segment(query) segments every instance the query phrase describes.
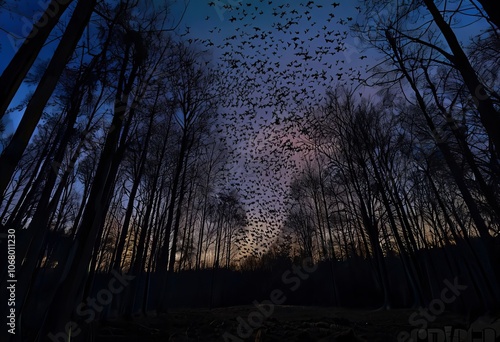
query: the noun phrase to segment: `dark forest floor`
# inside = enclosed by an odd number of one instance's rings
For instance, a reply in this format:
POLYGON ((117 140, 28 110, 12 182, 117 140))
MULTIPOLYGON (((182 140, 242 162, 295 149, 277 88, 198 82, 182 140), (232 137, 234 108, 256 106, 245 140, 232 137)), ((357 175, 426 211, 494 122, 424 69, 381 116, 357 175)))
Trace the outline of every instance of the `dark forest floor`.
MULTIPOLYGON (((257 320, 261 317, 254 305, 212 309, 174 309, 167 314, 151 317, 140 317, 129 320, 118 320, 103 322, 98 332, 97 341, 125 342, 130 341, 251 341, 259 342, 274 341, 304 342, 309 341, 411 341, 410 336, 402 337, 401 332, 410 332, 417 327, 411 325, 409 319, 416 310, 405 309, 389 310, 371 310, 292 306, 275 306, 273 311, 260 327, 252 331, 242 330, 241 321, 249 322, 249 316, 257 320), (242 334, 238 335, 238 325, 242 334)), ((469 327, 468 318, 452 313, 443 312, 433 322, 429 322, 429 329, 443 329, 448 326, 458 329, 469 327)), ((498 322, 495 317, 490 317, 490 322, 498 322)), ((419 337, 419 341, 428 341, 419 337)))

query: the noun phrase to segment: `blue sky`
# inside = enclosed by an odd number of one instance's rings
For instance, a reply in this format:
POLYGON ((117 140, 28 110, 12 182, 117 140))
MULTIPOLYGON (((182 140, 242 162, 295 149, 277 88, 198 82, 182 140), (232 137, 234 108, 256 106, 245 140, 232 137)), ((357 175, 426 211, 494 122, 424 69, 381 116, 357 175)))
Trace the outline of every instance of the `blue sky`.
MULTIPOLYGON (((263 178, 263 163, 259 161, 283 139, 294 139, 294 131, 288 136, 279 131, 284 128, 283 118, 300 107, 294 101, 302 101, 302 106, 313 105, 319 101, 327 88, 341 83, 354 84, 349 78, 359 72, 363 73, 367 66, 377 64, 380 58, 372 52, 365 52, 357 40, 348 33, 350 24, 355 22, 358 17, 358 1, 340 0, 333 1, 311 0, 294 1, 274 0, 190 0, 176 34, 195 46, 212 54, 215 67, 224 70, 229 70, 228 75, 236 76, 240 82, 238 86, 251 89, 240 108, 227 108, 228 133, 241 139, 233 144, 239 156, 239 170, 232 181, 236 183, 244 179, 259 189, 262 195, 259 199, 258 208, 282 207, 284 184, 290 177, 286 167, 263 178), (263 106, 255 110, 248 110, 251 105, 263 106)), ((29 32, 34 16, 44 10, 44 2, 20 0, 9 6, 10 13, 0 13, 1 30, 0 41, 0 70, 3 70, 16 51, 16 47, 29 32)), ((176 23, 181 18, 186 2, 182 0, 175 0, 172 9, 172 22, 176 23)), ((6 119, 7 132, 12 132, 21 118, 22 112, 15 112, 6 119)), ((39 56, 38 61, 49 58, 57 43, 49 42, 39 56)), ((24 85, 13 100, 14 106, 27 96, 30 89, 24 85)), ((462 33, 462 39, 466 40, 475 30, 467 26, 462 33)), ((148 0, 147 7, 162 5, 163 0, 148 0)), ((297 159, 297 156, 283 154, 283 163, 297 159)), ((374 91, 364 89, 365 95, 374 91)), ((268 224, 275 225, 278 219, 268 224)))
MULTIPOLYGON (((37 1, 34 6, 32 1, 16 1, 14 2, 7 2, 7 11, 0 12, 0 70, 3 71, 13 57, 17 50, 31 30, 33 23, 44 10, 45 1, 37 1)), ((6 125, 6 133, 12 132, 18 124, 21 118, 22 112, 16 111, 4 118, 4 122, 6 125)), ((36 60, 38 61, 50 58, 51 53, 56 46, 57 42, 50 38, 36 60)), ((32 90, 24 84, 16 95, 10 107, 20 104, 32 90)), ((63 20, 67 18, 63 15, 63 20)))
MULTIPOLYGON (((173 0, 172 5, 172 22, 177 22, 181 17, 185 3, 188 7, 176 32, 185 39, 198 40, 198 45, 210 49, 216 59, 229 49, 217 45, 223 43, 235 43, 239 40, 248 38, 241 35, 245 30, 250 35, 255 28, 273 31, 274 39, 283 39, 279 48, 286 47, 292 37, 277 32, 275 24, 280 21, 279 15, 286 10, 285 18, 294 18, 289 14, 294 12, 303 19, 310 16, 311 20, 301 20, 293 29, 299 32, 298 37, 312 37, 312 33, 324 31, 334 32, 348 30, 348 25, 337 23, 346 18, 353 18, 354 22, 358 16, 358 1, 341 0, 327 1, 322 0, 291 2, 280 0, 249 0, 245 1, 233 0, 173 0), (228 36, 238 35, 237 40, 228 40, 228 36), (327 22, 330 14, 336 17, 327 22), (241 11, 249 13, 243 16, 241 11)), ((7 11, 0 12, 0 70, 3 70, 31 28, 32 23, 43 10, 47 0, 33 1, 20 0, 7 2, 7 11)), ((367 54, 371 57, 366 60, 374 64, 378 58, 371 52, 366 53, 356 39, 349 35, 344 41, 344 50, 326 58, 325 62, 333 64, 340 60, 342 65, 336 65, 325 70, 330 77, 336 78, 339 72, 345 73, 349 68, 362 71, 367 63, 359 58, 367 54)), ((283 49, 273 56, 247 46, 242 50, 248 59, 252 54, 260 57, 282 62, 281 67, 291 61, 301 59, 290 49, 283 49)), ((321 45, 325 46, 332 45, 327 43, 321 38, 308 41, 303 50, 315 50, 321 45)), ((51 51, 55 48, 56 42, 48 42, 37 60, 49 59, 51 51)), ((13 113, 6 122, 9 130, 13 129, 19 120, 21 113, 13 113)), ((24 86, 16 96, 13 103, 16 104, 24 98, 29 90, 24 86)), ((157 7, 163 4, 165 0, 143 0, 148 7, 157 7)), ((311 61, 304 61, 301 72, 309 64, 321 73, 322 66, 311 61)), ((463 29, 462 35, 466 40, 472 29, 468 27, 463 29)), ((325 89, 317 84, 318 94, 325 89)))
MULTIPOLYGON (((237 29, 250 22, 253 27, 268 28, 272 30, 273 13, 277 10, 281 11, 285 9, 289 11, 295 10, 300 14, 309 8, 302 6, 307 2, 294 4, 287 8, 282 6, 290 6, 289 2, 277 0, 269 1, 251 0, 247 1, 225 0, 193 0, 186 2, 182 0, 175 0, 172 7, 172 22, 176 22, 180 19, 185 3, 189 4, 177 31, 185 39, 193 38, 210 39, 216 44, 235 33, 237 29), (254 19, 249 15, 244 22, 240 19, 238 7, 240 2, 246 11, 253 13, 254 19)), ((30 31, 32 24, 44 9, 45 1, 37 1, 34 6, 32 1, 21 1, 13 2, 7 5, 8 10, 0 13, 1 24, 0 45, 1 52, 0 63, 0 70, 3 70, 14 54, 20 44, 30 31)), ((355 16, 354 8, 355 2, 351 1, 337 0, 340 5, 335 7, 335 13, 337 17, 355 16)), ((331 1, 315 1, 324 8, 311 7, 309 15, 314 18, 326 10, 330 10, 331 1)), ((37 60, 48 59, 56 44, 49 41, 37 60)), ((6 121, 9 132, 16 126, 20 118, 21 113, 13 113, 6 121)), ((345 55, 346 60, 353 61, 353 56, 359 52, 351 40, 351 47, 345 55)), ((24 85, 14 100, 14 105, 24 99, 29 90, 24 85)), ((144 0, 150 2, 147 6, 158 6, 162 5, 162 0, 144 0)), ((283 53, 277 58, 292 60, 294 56, 290 54, 283 53)), ((215 57, 223 50, 210 47, 215 57)), ((330 22, 330 26, 335 27, 334 22, 330 22)), ((251 54, 252 50, 246 50, 247 54, 251 54)))
MULTIPOLYGON (((280 0, 249 0, 245 1, 227 0, 190 0, 176 34, 200 49, 206 49, 212 54, 216 68, 223 69, 232 64, 238 67, 230 71, 240 79, 239 87, 253 89, 240 108, 224 109, 228 114, 227 131, 229 139, 237 137, 239 141, 233 143, 237 162, 230 183, 245 184, 239 190, 242 195, 254 196, 248 189, 258 189, 260 196, 254 210, 265 208, 285 208, 282 204, 286 183, 291 176, 285 162, 298 159, 292 155, 280 154, 283 163, 277 172, 266 166, 263 158, 274 158, 268 153, 279 144, 281 139, 293 139, 294 131, 288 137, 279 132, 283 127, 282 119, 294 110, 287 107, 297 99, 302 99, 312 103, 322 95, 328 86, 338 81, 338 72, 347 73, 348 69, 357 70, 367 62, 360 59, 363 53, 351 36, 343 39, 343 32, 349 30, 347 18, 357 19, 356 1, 311 1, 291 2, 280 0), (317 61, 310 57, 321 48, 325 48, 317 61), (244 112, 253 104, 265 106, 251 112, 244 112), (343 42, 344 49, 336 51, 337 39, 343 42)), ((2 29, 12 36, 22 37, 28 34, 33 15, 43 10, 42 5, 28 6, 29 2, 20 0, 10 15, 2 14, 2 29)), ((15 52, 12 39, 6 34, 1 34, 0 41, 2 51, 0 69, 3 69, 15 52)), ((177 0, 172 8, 172 22, 176 23, 182 17, 185 1, 177 0)), ((12 131, 19 121, 22 113, 16 112, 7 119, 7 132, 12 131)), ((37 60, 48 59, 56 43, 48 43, 37 60)), ((24 85, 14 100, 14 105, 24 98, 30 89, 24 85)), ((278 215, 264 224, 275 227, 281 219, 278 215)), ((148 7, 162 5, 161 0, 149 0, 148 7)), ((274 159, 266 164, 273 165, 274 159)))

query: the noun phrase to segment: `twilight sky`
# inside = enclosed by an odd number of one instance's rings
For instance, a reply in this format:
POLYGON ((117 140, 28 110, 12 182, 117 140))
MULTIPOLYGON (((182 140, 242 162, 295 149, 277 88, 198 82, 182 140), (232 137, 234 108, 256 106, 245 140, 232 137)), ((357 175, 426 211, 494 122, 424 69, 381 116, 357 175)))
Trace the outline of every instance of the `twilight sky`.
MULTIPOLYGON (((175 34, 198 50, 211 55, 211 66, 220 73, 224 102, 220 109, 221 119, 220 131, 226 143, 232 148, 231 173, 226 185, 228 190, 236 190, 246 205, 253 227, 264 232, 255 236, 275 236, 284 214, 287 185, 304 156, 283 146, 297 146, 301 138, 294 124, 299 120, 302 112, 322 103, 325 90, 344 84, 353 87, 357 86, 356 78, 364 74, 367 67, 377 64, 381 58, 372 52, 365 51, 357 39, 350 35, 350 25, 361 19, 358 0, 307 0, 295 1, 273 0, 175 0, 171 7, 171 23, 179 23, 175 34)), ((0 71, 6 66, 39 14, 44 10, 45 1, 18 0, 8 3, 8 11, 0 12, 0 71)), ((23 112, 15 111, 5 121, 8 133, 13 132, 23 112)), ((37 61, 47 59, 57 43, 50 39, 37 61)), ((161 6, 165 0, 143 0, 143 11, 161 6)), ((32 89, 24 85, 14 99, 14 105, 18 104, 32 89)), ((463 39, 468 39, 472 31, 470 26, 464 25, 463 39)), ((358 88, 363 96, 372 95, 375 90, 358 88)))
POLYGON ((226 136, 235 148, 232 184, 241 184, 237 189, 247 205, 254 226, 266 236, 278 231, 286 208, 284 204, 288 182, 298 170, 297 165, 303 155, 283 148, 284 141, 296 146, 301 138, 294 125, 295 119, 300 116, 300 112, 320 103, 327 88, 343 84, 354 85, 353 79, 366 69, 367 59, 356 39, 349 35, 349 25, 355 22, 359 14, 356 1, 305 1, 293 2, 277 0, 239 1, 232 0, 208 1, 193 1, 189 3, 184 22, 179 26, 179 33, 199 49, 211 52, 217 69, 222 70, 228 80, 235 80, 234 93, 227 96, 229 100, 226 107, 221 109, 226 119, 226 136))
MULTIPOLYGON (((296 165, 302 156, 283 148, 283 142, 296 146, 300 138, 293 124, 302 111, 320 103, 327 88, 342 84, 355 85, 354 79, 376 60, 371 54, 368 59, 356 39, 349 35, 349 27, 360 16, 357 1, 339 0, 334 1, 306 0, 294 2, 279 0, 192 0, 187 3, 187 9, 182 17, 185 1, 176 0, 172 7, 172 22, 182 20, 176 31, 177 35, 197 49, 205 51, 212 56, 212 67, 221 73, 223 80, 231 91, 223 96, 227 101, 220 110, 224 122, 223 133, 228 144, 233 148, 231 176, 227 181, 228 187, 238 191, 246 205, 254 228, 262 231, 264 235, 274 236, 281 222, 285 209, 284 200, 288 182, 297 170, 296 165)), ((35 6, 31 1, 21 0, 10 5, 10 14, 2 13, 0 43, 1 48, 0 71, 4 68, 15 52, 16 47, 29 32, 33 17, 43 10, 44 2, 37 2, 35 6)), ((13 112, 6 121, 8 131, 12 131, 19 121, 22 112, 13 112)), ((50 41, 39 56, 39 61, 48 58, 56 43, 50 41)), ((14 103, 22 101, 31 89, 24 85, 16 97, 14 103)), ((162 0, 145 0, 145 10, 162 5, 162 0)))
MULTIPOLYGON (((338 0, 334 1, 306 0, 294 2, 279 0, 249 0, 245 1, 229 0, 175 0, 171 9, 173 23, 182 20, 176 31, 177 35, 197 49, 205 51, 212 56, 212 67, 219 71, 232 92, 224 95, 226 102, 220 110, 224 120, 223 134, 228 144, 232 147, 231 176, 227 181, 227 187, 238 191, 249 212, 252 226, 264 233, 256 236, 274 236, 281 222, 285 209, 284 200, 288 182, 297 169, 296 165, 302 155, 282 148, 284 142, 294 146, 300 139, 291 119, 300 116, 301 111, 320 102, 326 89, 341 83, 353 84, 352 78, 365 68, 367 60, 356 41, 349 34, 349 25, 356 21, 358 14, 357 1, 338 0), (185 3, 188 7, 182 17, 185 3)), ((15 52, 16 47, 29 32, 33 17, 43 10, 44 2, 39 2, 33 6, 32 2, 20 0, 11 5, 9 14, 1 14, 2 24, 0 70, 4 68, 15 52)), ((14 112, 7 119, 7 130, 12 132, 23 112, 14 112)), ((144 11, 162 5, 164 0, 144 0, 144 11)), ((38 60, 48 59, 56 43, 48 43, 38 60)), ((31 89, 24 85, 15 98, 16 103, 24 99, 31 89)))

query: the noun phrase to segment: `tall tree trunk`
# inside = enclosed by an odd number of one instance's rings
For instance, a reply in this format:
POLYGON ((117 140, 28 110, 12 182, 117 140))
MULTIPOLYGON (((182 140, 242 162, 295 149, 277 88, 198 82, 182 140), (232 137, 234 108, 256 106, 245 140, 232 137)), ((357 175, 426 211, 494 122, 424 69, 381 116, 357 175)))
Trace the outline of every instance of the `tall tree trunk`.
MULTIPOLYGON (((127 133, 133 116, 132 112, 137 104, 135 98, 131 107, 125 126, 123 121, 128 108, 129 100, 141 61, 136 53, 128 77, 124 76, 129 66, 130 53, 133 44, 137 44, 132 38, 126 43, 124 60, 121 67, 115 100, 113 117, 100 158, 87 205, 85 209, 79 231, 76 236, 72 252, 72 257, 68 258, 68 270, 71 275, 61 279, 57 290, 59 294, 49 307, 47 315, 47 320, 40 335, 44 337, 51 333, 66 331, 65 326, 80 301, 88 275, 88 270, 96 240, 101 233, 106 213, 109 207, 118 168, 120 162, 124 152, 124 141, 127 137, 127 133), (119 145, 121 135, 123 142, 119 145)), ((135 47, 140 50, 140 45, 135 47)))
MULTIPOLYGON (((412 307, 417 307, 423 303, 423 298, 422 283, 423 277, 421 273, 411 250, 411 246, 407 246, 405 250, 405 246, 398 231, 397 226, 388 197, 389 190, 386 182, 384 182, 378 166, 371 152, 367 153, 375 175, 375 178, 381 189, 380 193, 382 198, 382 202, 386 209, 389 220, 389 226, 390 226, 398 248, 400 253, 400 256, 406 276, 414 297, 414 303, 412 307)), ((367 136, 364 141, 369 141, 367 136)))
POLYGON ((96 0, 80 0, 77 5, 73 14, 48 66, 27 106, 19 125, 10 142, 0 157, 0 204, 3 199, 4 193, 9 182, 13 175, 14 171, 22 156, 41 117, 43 111, 54 90, 67 63, 71 57, 80 38, 89 21, 96 4, 96 0))
POLYGON ((195 189, 194 188, 194 175, 189 184, 188 196, 186 204, 186 209, 184 213, 185 218, 184 223, 183 233, 180 251, 181 255, 179 264, 178 271, 185 269, 185 265, 189 257, 191 250, 190 239, 190 235, 191 227, 193 222, 193 218, 195 211, 193 197, 195 189))
POLYGON ((498 1, 492 0, 478 0, 481 5, 486 12, 489 18, 497 27, 498 28, 500 28, 500 4, 498 1))
MULTIPOLYGON (((208 189, 209 177, 208 175, 205 191, 205 196, 204 194, 202 213, 199 232, 198 237, 197 251, 196 258, 195 268, 198 272, 201 266, 201 262, 203 246, 203 242, 204 232, 206 221, 208 206, 208 189)), ((210 167, 208 174, 209 176, 211 173, 211 169, 210 167)))
MULTIPOLYGON (((445 20, 433 0, 422 0, 431 14, 436 24, 439 28, 444 36, 453 55, 450 61, 456 68, 461 75, 469 92, 473 97, 483 125, 495 148, 496 157, 498 158, 500 151, 500 113, 495 109, 493 101, 490 96, 486 93, 486 89, 484 85, 479 79, 467 56, 463 50, 453 30, 445 20)), ((498 9, 499 5, 492 5, 493 1, 489 0, 490 5, 485 6, 489 9, 498 9)), ((495 17, 499 18, 497 13, 495 17)))
POLYGON ((175 268, 178 235, 183 208, 185 192, 185 187, 187 171, 187 165, 189 150, 188 146, 188 150, 184 158, 184 162, 182 168, 183 172, 182 173, 179 198, 178 200, 176 213, 175 220, 173 227, 172 247, 171 249, 168 267, 169 272, 173 272, 175 268))
POLYGON ((51 132, 49 141, 43 150, 37 158, 38 160, 36 166, 33 171, 29 181, 26 185, 20 198, 8 220, 6 225, 16 229, 22 227, 21 224, 23 216, 27 215, 29 211, 28 208, 37 200, 36 197, 39 193, 47 176, 51 171, 52 165, 51 158, 54 154, 61 139, 64 133, 63 127, 66 121, 60 118, 56 124, 56 128, 51 132))
MULTIPOLYGON (((51 0, 38 22, 34 23, 33 28, 21 46, 7 66, 0 77, 0 83, 3 87, 0 87, 0 119, 4 116, 9 105, 45 43, 50 34, 59 21, 61 17, 73 0, 51 0)), ((79 1, 80 4, 85 1, 79 1)))
POLYGON ((177 162, 176 168, 173 177, 172 186, 167 216, 167 220, 165 226, 165 233, 164 238, 160 252, 160 257, 159 261, 160 267, 164 267, 165 271, 169 269, 169 265, 167 263, 169 259, 169 255, 170 235, 172 230, 172 226, 174 222, 174 218, 175 208, 177 200, 179 186, 183 164, 187 147, 187 138, 186 133, 183 133, 179 155, 177 162))
POLYGON ((396 40, 388 30, 386 30, 386 37, 393 51, 398 66, 413 90, 417 99, 418 104, 423 114, 427 124, 435 139, 437 146, 442 153, 454 179, 460 191, 467 206, 481 238, 490 251, 493 246, 493 240, 481 215, 480 211, 465 182, 462 171, 453 156, 447 143, 442 138, 438 132, 433 121, 428 112, 426 104, 417 86, 413 80, 406 67, 400 54, 400 50, 396 44, 396 40))
MULTIPOLYGON (((18 299, 22 304, 19 310, 19 315, 23 314, 24 305, 28 298, 29 286, 34 283, 35 269, 39 262, 39 257, 43 256, 43 250, 45 247, 47 235, 49 231, 49 222, 51 216, 55 211, 65 183, 62 179, 55 194, 51 197, 59 172, 59 167, 62 163, 67 149, 68 144, 73 135, 73 129, 81 103, 81 98, 80 94, 76 94, 80 88, 76 86, 73 100, 68 111, 66 123, 66 130, 56 150, 52 164, 57 166, 48 173, 46 181, 34 215, 27 230, 27 239, 20 245, 19 254, 21 261, 21 266, 19 274, 19 286, 17 290, 18 299)), ((86 139, 83 136, 82 140, 86 139)))
MULTIPOLYGON (((131 265, 131 273, 140 277, 144 271, 147 260, 147 247, 149 243, 149 238, 153 228, 153 220, 152 216, 156 190, 158 181, 160 177, 161 168, 163 159, 166 152, 166 147, 170 132, 171 117, 170 117, 163 143, 157 163, 156 173, 153 177, 153 182, 150 188, 150 200, 146 207, 145 214, 141 221, 142 222, 139 237, 136 241, 137 249, 134 260, 131 265)), ((135 299, 139 294, 139 285, 137 281, 126 289, 124 296, 125 298, 123 311, 127 317, 133 313, 133 308, 135 299)), ((149 259, 148 268, 149 270, 151 267, 151 262, 156 245, 154 245, 149 259)), ((161 203, 161 199, 157 197, 158 207, 161 203)), ((142 303, 141 310, 144 310, 146 303, 142 303)), ((143 294, 146 299, 148 294, 143 294)), ((146 278, 149 279, 149 273, 146 278)))
POLYGON ((139 167, 137 172, 134 176, 132 187, 129 194, 129 198, 127 207, 121 231, 116 250, 115 257, 113 264, 115 269, 120 270, 121 260, 129 227, 133 211, 136 196, 145 167, 146 161, 153 123, 154 117, 153 113, 151 113, 149 124, 145 139, 143 150, 142 150, 139 162, 139 167))
POLYGON ((470 167, 475 177, 475 181, 476 181, 487 202, 497 219, 500 220, 500 206, 496 196, 491 186, 487 184, 476 162, 475 157, 469 146, 464 133, 457 125, 455 120, 450 113, 439 100, 437 90, 429 75, 428 69, 426 66, 422 66, 428 84, 433 96, 435 102, 442 115, 446 118, 446 121, 459 145, 462 153, 470 167))
MULTIPOLYGON (((360 223, 367 233, 375 263, 375 268, 378 279, 382 288, 383 300, 382 309, 387 309, 391 307, 391 303, 389 281, 387 269, 382 249, 380 244, 378 227, 369 210, 366 197, 366 193, 363 192, 357 180, 357 176, 353 169, 353 161, 351 160, 352 156, 350 154, 347 158, 348 168, 348 172, 352 175, 353 191, 357 196, 359 203, 359 208, 356 208, 360 213, 361 218, 360 223)), ((351 198, 354 198, 351 193, 351 198)))

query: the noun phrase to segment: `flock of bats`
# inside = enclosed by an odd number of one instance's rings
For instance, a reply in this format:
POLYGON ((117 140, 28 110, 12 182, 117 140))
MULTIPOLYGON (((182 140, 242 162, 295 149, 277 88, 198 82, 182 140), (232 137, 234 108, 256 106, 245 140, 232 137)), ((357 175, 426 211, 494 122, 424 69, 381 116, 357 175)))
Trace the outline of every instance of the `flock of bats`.
POLYGON ((208 2, 209 7, 213 8, 213 13, 205 16, 204 31, 198 37, 191 27, 186 27, 181 36, 196 48, 210 51, 213 57, 211 67, 218 72, 224 93, 217 130, 225 144, 230 147, 231 178, 228 182, 229 186, 238 192, 246 208, 250 225, 245 237, 237 240, 241 256, 261 256, 280 233, 287 209, 288 182, 300 171, 300 160, 306 156, 300 147, 300 123, 304 112, 322 103, 326 90, 342 84, 354 86, 369 65, 360 50, 348 42, 351 23, 357 21, 353 17, 362 10, 352 2, 334 3, 322 1, 289 2, 272 0, 244 1, 227 0, 208 2))

